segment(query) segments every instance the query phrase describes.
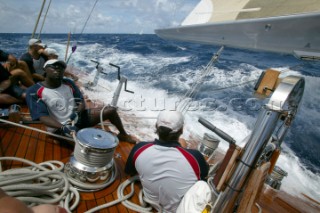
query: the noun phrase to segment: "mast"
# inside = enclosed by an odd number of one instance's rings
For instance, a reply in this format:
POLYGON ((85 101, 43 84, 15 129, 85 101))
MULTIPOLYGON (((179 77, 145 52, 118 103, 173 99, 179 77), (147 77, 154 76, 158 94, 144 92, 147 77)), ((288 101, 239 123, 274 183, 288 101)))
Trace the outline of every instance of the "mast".
POLYGON ((43 1, 40 11, 38 15, 38 18, 37 18, 35 26, 32 34, 31 38, 34 38, 35 33, 37 29, 39 21, 41 17, 41 15, 43 11, 44 6, 46 2, 46 0, 43 0, 43 1))

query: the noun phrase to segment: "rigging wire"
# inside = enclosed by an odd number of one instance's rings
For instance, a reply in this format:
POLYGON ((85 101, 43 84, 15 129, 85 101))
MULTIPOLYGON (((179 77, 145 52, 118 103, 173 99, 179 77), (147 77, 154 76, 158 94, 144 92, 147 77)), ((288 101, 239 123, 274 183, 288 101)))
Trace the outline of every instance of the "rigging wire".
POLYGON ((80 34, 81 35, 82 35, 87 24, 94 9, 98 1, 99 0, 96 0, 94 4, 88 17, 87 18, 87 19, 84 25, 80 34))
MULTIPOLYGON (((220 49, 212 58, 205 68, 204 69, 204 73, 200 76, 198 78, 192 85, 190 90, 188 90, 181 100, 182 100, 178 106, 178 111, 182 112, 183 114, 187 111, 191 101, 191 99, 195 97, 199 91, 199 87, 200 87, 204 80, 204 77, 209 75, 211 70, 210 67, 215 63, 219 56, 221 51, 224 49, 220 49), (214 58, 217 57, 217 59, 214 58)), ((245 85, 254 82, 256 82, 259 78, 251 80, 231 85, 224 87, 220 87, 210 91, 213 92, 228 89, 237 87, 245 85)), ((301 64, 299 64, 292 66, 287 68, 287 69, 280 72, 281 74, 289 71, 293 69, 301 66, 301 64)))
POLYGON ((38 39, 40 39, 40 36, 42 32, 42 30, 44 26, 45 21, 50 7, 51 5, 51 1, 53 0, 50 0, 48 6, 44 17, 42 23, 38 36, 38 39))
MULTIPOLYGON (((99 0, 96 0, 88 16, 82 29, 79 37, 78 40, 80 39, 90 18, 96 5, 99 0)), ((67 60, 66 59, 66 63, 67 65, 69 61, 74 52, 76 51, 77 47, 77 42, 74 43, 76 44, 72 46, 72 50, 67 60)))
POLYGON ((224 46, 222 46, 218 51, 217 53, 213 55, 213 56, 207 65, 204 69, 204 71, 193 84, 190 89, 191 90, 188 90, 182 99, 182 101, 180 105, 178 107, 178 111, 179 111, 184 114, 187 110, 188 105, 189 107, 190 102, 189 100, 195 96, 199 90, 199 88, 203 82, 204 81, 204 77, 209 75, 211 71, 211 67, 218 59, 220 55, 224 48, 224 46))

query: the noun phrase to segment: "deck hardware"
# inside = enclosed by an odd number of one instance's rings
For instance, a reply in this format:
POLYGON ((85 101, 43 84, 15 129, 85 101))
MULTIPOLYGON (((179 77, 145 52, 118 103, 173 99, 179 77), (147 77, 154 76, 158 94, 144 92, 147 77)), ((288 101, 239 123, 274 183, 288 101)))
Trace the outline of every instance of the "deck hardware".
POLYGON ((281 180, 289 174, 278 166, 275 166, 271 174, 267 177, 266 184, 270 185, 273 188, 279 190, 281 186, 281 180))
POLYGON ((124 84, 125 88, 124 86, 124 91, 131 93, 135 93, 133 91, 127 90, 127 78, 123 76, 121 76, 120 71, 120 67, 114 64, 110 63, 109 64, 109 65, 117 68, 118 76, 119 83, 114 93, 113 98, 111 104, 111 106, 116 107, 118 102, 123 84, 124 84))
MULTIPOLYGON (((294 117, 297 111, 303 95, 305 83, 304 77, 292 76, 286 76, 280 83, 272 94, 267 104, 264 106, 259 115, 252 133, 248 139, 241 156, 241 160, 236 167, 227 184, 230 186, 220 193, 218 198, 215 203, 214 208, 214 212, 220 212, 233 211, 237 202, 240 199, 239 192, 233 190, 242 190, 246 185, 248 178, 253 170, 245 165, 256 166, 267 144, 272 138, 278 122, 282 122, 281 115, 287 114, 288 118, 291 121, 294 117)), ((278 138, 282 137, 281 142, 286 133, 288 126, 287 126, 278 134, 278 138)))
POLYGON ((76 142, 74 153, 70 158, 69 162, 67 163, 64 171, 73 185, 81 191, 95 191, 104 188, 108 185, 113 182, 115 175, 115 163, 113 159, 114 151, 117 146, 119 142, 117 138, 113 134, 104 131, 100 129, 92 128, 85 128, 78 132, 75 138, 75 144, 76 142))

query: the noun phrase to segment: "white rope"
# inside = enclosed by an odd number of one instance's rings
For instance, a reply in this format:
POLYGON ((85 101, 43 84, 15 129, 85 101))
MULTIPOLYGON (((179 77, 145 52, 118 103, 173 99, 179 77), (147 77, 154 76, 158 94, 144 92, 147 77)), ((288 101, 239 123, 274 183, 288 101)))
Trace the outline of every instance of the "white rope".
POLYGON ((109 105, 105 105, 100 112, 100 119, 101 129, 105 131, 106 131, 104 125, 103 119, 103 115, 104 109, 109 105))
MULTIPOLYGON (((69 185, 69 182, 74 184, 72 179, 68 180, 66 176, 62 171, 64 167, 63 163, 59 161, 49 161, 38 164, 25 159, 13 157, 0 157, 0 161, 9 160, 20 161, 31 166, 17 169, 12 169, 4 171, 0 173, 0 187, 10 196, 12 196, 26 203, 30 206, 34 206, 40 204, 55 204, 59 203, 60 206, 64 208, 69 212, 73 211, 79 203, 80 199, 79 193, 76 189, 69 185)), ((157 208, 162 213, 162 208, 157 204, 142 196, 142 190, 139 194, 139 200, 142 206, 140 206, 128 200, 130 198, 134 195, 134 185, 135 181, 139 181, 139 176, 135 176, 128 179, 119 185, 117 192, 118 199, 108 203, 98 206, 86 211, 86 213, 96 212, 100 210, 117 204, 121 202, 125 207, 134 211, 144 213, 151 213, 153 208, 151 206, 147 207, 147 203, 157 208), (125 195, 125 188, 130 185, 131 192, 125 195)), ((87 185, 89 184, 83 184, 86 189, 96 189, 96 187, 107 187, 101 185, 97 186, 87 185)), ((117 175, 115 171, 113 176, 106 185, 112 183, 117 175)))
MULTIPOLYGON (((129 199, 134 193, 134 189, 132 184, 131 188, 131 192, 125 196, 123 197, 108 203, 95 207, 85 212, 86 213, 90 213, 98 211, 102 209, 107 208, 114 205, 119 203, 125 200, 125 199, 129 199)), ((119 189, 119 188, 121 185, 117 188, 119 189)))
MULTIPOLYGON (((118 187, 117 191, 117 195, 120 199, 121 198, 125 197, 124 192, 125 188, 130 184, 131 184, 131 192, 130 192, 133 196, 134 190, 134 182, 139 180, 139 175, 138 177, 137 175, 130 178, 124 182, 118 187)), ((122 200, 122 204, 126 207, 132 210, 142 213, 148 213, 152 212, 152 207, 147 207, 149 208, 142 207, 132 202, 127 199, 123 201, 122 200)))
POLYGON ((258 213, 262 213, 262 209, 258 203, 255 203, 255 205, 256 205, 258 209, 258 213))
POLYGON ((134 195, 134 182, 139 180, 139 176, 135 176, 128 179, 119 185, 117 192, 118 199, 108 203, 95 207, 85 212, 86 213, 92 213, 100 210, 117 204, 121 202, 125 207, 135 211, 137 212, 146 213, 151 213, 152 211, 152 207, 147 207, 149 208, 142 207, 127 200, 130 198, 134 195), (124 195, 124 191, 125 189, 129 184, 130 186, 130 193, 126 195, 124 195))
MULTIPOLYGON (((149 204, 157 209, 159 210, 157 211, 161 213, 163 212, 162 210, 162 206, 161 206, 157 203, 153 201, 152 201, 146 197, 144 196, 143 195, 143 191, 141 190, 139 194, 140 196, 141 193, 141 197, 143 202, 141 202, 141 199, 140 202, 140 204, 144 207, 148 206, 146 205, 149 204)), ((140 197, 139 195, 139 200, 140 198, 140 197)))
POLYGON ((4 171, 0 173, 0 187, 10 196, 12 196, 26 203, 30 206, 41 204, 56 204, 58 203, 69 212, 75 209, 80 201, 80 197, 78 191, 71 186, 67 177, 62 171, 64 167, 64 163, 57 161, 49 161, 38 164, 25 159, 14 157, 0 157, 0 161, 8 160, 17 161, 30 165, 29 167, 17 168, 4 171), (71 201, 73 201, 72 205, 69 208, 71 201))
POLYGON ((6 123, 11 125, 27 129, 39 132, 45 134, 56 137, 61 139, 70 141, 74 142, 75 141, 71 138, 63 136, 49 132, 36 128, 20 124, 16 123, 6 120, 0 118, 0 122, 6 123))
POLYGON ((220 166, 223 160, 224 159, 220 159, 219 161, 209 167, 208 175, 210 176, 216 173, 216 172, 220 166))

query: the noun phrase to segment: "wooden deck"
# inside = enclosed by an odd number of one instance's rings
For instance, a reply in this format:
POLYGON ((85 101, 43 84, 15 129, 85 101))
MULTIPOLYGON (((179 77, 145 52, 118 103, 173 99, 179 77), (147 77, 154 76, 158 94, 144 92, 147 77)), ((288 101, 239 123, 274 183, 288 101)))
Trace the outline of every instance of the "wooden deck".
MULTIPOLYGON (((0 136, 1 140, 0 145, 0 156, 12 156, 26 159, 38 163, 51 160, 58 160, 67 163, 71 154, 74 150, 73 146, 60 140, 60 144, 56 143, 52 137, 35 131, 0 123, 0 136)), ((133 145, 125 142, 120 142, 115 151, 115 162, 118 172, 116 179, 110 186, 102 190, 94 192, 80 192, 81 200, 75 212, 82 213, 94 207, 117 199, 117 188, 122 182, 129 178, 124 172, 125 164, 129 153, 133 145)), ((100 211, 98 212, 135 212, 126 208, 123 205, 119 204, 100 211)), ((15 161, 3 161, 2 166, 3 170, 11 168, 16 168, 24 166, 23 163, 15 161)), ((140 191, 141 187, 137 182, 135 185, 135 194, 131 200, 136 203, 139 203, 137 193, 140 191)), ((44 126, 40 124, 29 124, 29 126, 45 130, 44 126)))
MULTIPOLYGON (((0 156, 13 156, 23 158, 38 163, 50 160, 57 160, 66 163, 74 150, 73 146, 65 142, 55 143, 52 137, 35 131, 0 123, 0 156)), ((121 142, 115 150, 115 155, 114 159, 118 172, 116 179, 113 183, 106 188, 102 190, 94 192, 80 192, 81 200, 77 208, 74 212, 81 213, 102 204, 118 199, 117 194, 117 189, 120 184, 129 178, 124 172, 125 164, 129 153, 133 146, 132 144, 121 142)), ((265 185, 260 196, 258 197, 257 202, 262 209, 262 212, 278 212, 282 213, 303 212, 320 212, 320 206, 317 201, 313 201, 307 197, 304 200, 287 194, 282 191, 275 190, 265 185)), ((135 212, 128 209, 120 203, 116 205, 105 209, 98 212, 108 212, 113 213, 117 212, 121 213, 126 212, 135 212)), ((24 163, 8 161, 3 161, 2 166, 4 170, 10 168, 22 167, 24 163)), ((135 183, 135 194, 130 200, 135 203, 139 203, 138 197, 137 193, 140 191, 141 187, 139 183, 135 183)), ((44 126, 40 124, 29 124, 29 126, 45 130, 44 126)), ((258 207, 254 206, 252 208, 252 212, 259 212, 258 207)), ((127 194, 130 191, 129 186, 126 190, 127 194)), ((24 112, 27 111, 26 107, 23 107, 24 112)))

